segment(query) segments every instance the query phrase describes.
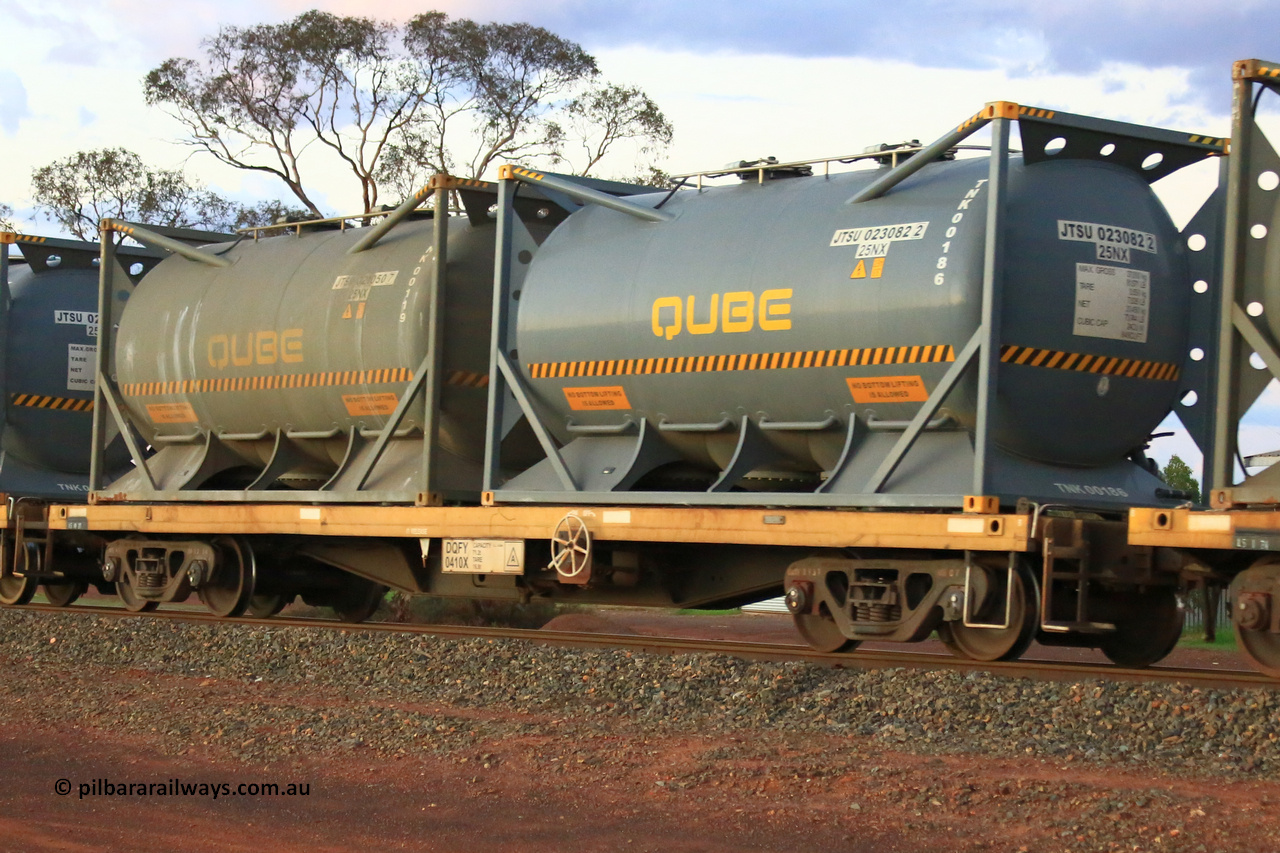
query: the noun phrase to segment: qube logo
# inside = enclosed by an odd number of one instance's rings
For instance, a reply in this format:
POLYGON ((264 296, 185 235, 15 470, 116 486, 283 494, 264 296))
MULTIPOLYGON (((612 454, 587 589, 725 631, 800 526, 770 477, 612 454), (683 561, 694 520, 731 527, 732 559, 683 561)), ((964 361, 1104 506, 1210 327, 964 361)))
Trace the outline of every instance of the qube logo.
POLYGON ((230 365, 240 367, 255 365, 272 365, 278 362, 289 363, 299 363, 304 360, 303 351, 303 329, 288 329, 278 332, 273 330, 257 331, 242 335, 217 334, 209 338, 207 348, 207 358, 210 366, 220 370, 230 365))
POLYGON ((690 295, 686 297, 670 296, 657 298, 652 305, 652 328, 654 335, 670 340, 684 333, 695 335, 748 332, 756 328, 766 331, 780 331, 792 328, 790 319, 792 288, 766 290, 758 295, 748 291, 717 293, 701 296, 690 295))

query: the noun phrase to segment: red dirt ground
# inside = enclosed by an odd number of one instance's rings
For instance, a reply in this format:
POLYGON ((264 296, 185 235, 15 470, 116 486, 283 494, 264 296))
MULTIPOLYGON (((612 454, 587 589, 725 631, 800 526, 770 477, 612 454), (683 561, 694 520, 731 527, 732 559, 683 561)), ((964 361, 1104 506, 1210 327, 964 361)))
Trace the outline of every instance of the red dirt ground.
MULTIPOLYGON (((674 616, 660 612, 635 609, 614 609, 579 614, 573 613, 558 617, 545 627, 556 630, 625 633, 653 636, 698 637, 742 641, 804 644, 789 616, 769 613, 746 613, 718 616, 674 616)), ((1175 667, 1214 668, 1251 671, 1251 665, 1235 650, 1203 649, 1179 646, 1159 665, 1175 667)), ((1023 656, 1022 660, 1079 661, 1108 664, 1106 657, 1098 650, 1045 646, 1035 643, 1023 656)), ((869 650, 891 650, 950 655, 942 642, 932 639, 915 644, 865 643, 859 648, 869 650)))
MULTIPOLYGON (((570 726, 556 720, 535 738, 489 738, 478 720, 478 742, 463 755, 410 754, 392 761, 357 749, 262 765, 244 764, 215 747, 194 747, 182 756, 165 756, 146 736, 97 723, 44 720, 38 698, 0 699, 0 806, 0 849, 8 851, 308 851, 420 850, 483 853, 490 851, 819 851, 1001 851, 1114 850, 1259 851, 1280 849, 1280 781, 1176 776, 1042 759, 980 761, 971 756, 917 756, 868 739, 836 736, 807 739, 768 730, 748 740, 739 736, 661 737, 610 735, 575 740, 559 734, 570 726), (310 796, 254 799, 243 797, 79 797, 79 784, 102 778, 138 782, 195 781, 310 783, 310 796), (54 793, 59 778, 72 782, 69 796, 54 793)), ((721 635, 749 629, 757 640, 786 617, 722 617, 753 622, 719 624, 720 618, 656 617, 610 612, 602 629, 621 624, 639 632, 721 635)), ((103 676, 166 701, 189 686, 183 680, 132 669, 103 676)), ((324 703, 327 697, 267 682, 252 685, 253 701, 324 703)), ((210 686, 226 702, 250 688, 231 683, 210 686)))

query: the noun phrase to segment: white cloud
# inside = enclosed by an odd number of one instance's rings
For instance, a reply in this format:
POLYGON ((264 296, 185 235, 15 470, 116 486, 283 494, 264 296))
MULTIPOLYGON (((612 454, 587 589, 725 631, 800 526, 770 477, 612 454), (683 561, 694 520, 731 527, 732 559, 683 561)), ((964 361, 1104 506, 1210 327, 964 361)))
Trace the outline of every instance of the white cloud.
POLYGON ((14 72, 0 69, 0 125, 9 136, 16 135, 23 119, 30 117, 31 113, 29 108, 27 91, 21 80, 14 72))

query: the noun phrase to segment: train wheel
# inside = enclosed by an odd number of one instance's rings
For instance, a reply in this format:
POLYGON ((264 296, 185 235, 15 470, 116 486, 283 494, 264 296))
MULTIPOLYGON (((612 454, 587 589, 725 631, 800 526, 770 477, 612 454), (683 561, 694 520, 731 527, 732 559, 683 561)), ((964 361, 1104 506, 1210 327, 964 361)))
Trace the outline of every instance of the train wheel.
POLYGON ((1160 587, 1141 593, 1130 593, 1117 596, 1116 602, 1124 616, 1116 621, 1117 630, 1103 638, 1100 647, 1107 658, 1117 665, 1132 668, 1144 668, 1160 661, 1172 651, 1181 635, 1184 616, 1184 607, 1174 587, 1160 587))
MULTIPOLYGON (((0 575, 0 604, 12 606, 20 606, 30 603, 39 583, 30 577, 7 575, 0 575)), ((13 540, 6 534, 0 541, 0 546, 3 550, 0 554, 0 570, 13 568, 15 564, 15 552, 13 540)))
MULTIPOLYGON (((1009 613, 1008 627, 1002 628, 965 627, 961 621, 945 622, 938 629, 939 637, 953 654, 961 658, 982 661, 1015 660, 1028 648, 1039 626, 1038 601, 1038 584, 1021 563, 1013 574, 1012 606, 1009 613)), ((1004 622, 1006 601, 1004 595, 989 595, 974 619, 988 623, 1004 622)))
POLYGON ((332 606, 337 616, 341 621, 356 623, 362 622, 371 617, 381 603, 388 590, 386 586, 368 581, 354 579, 345 592, 332 606))
POLYGON ((124 607, 128 610, 135 612, 147 612, 154 611, 158 606, 158 602, 144 599, 140 597, 127 580, 120 580, 115 583, 116 591, 124 607))
POLYGON ((827 653, 835 653, 852 651, 859 645, 859 641, 851 640, 842 634, 834 620, 825 609, 819 614, 805 613, 792 615, 797 630, 808 644, 817 651, 827 653))
POLYGON ((243 615, 249 606, 254 595, 257 574, 256 561, 251 547, 246 541, 231 537, 225 537, 215 542, 220 558, 211 578, 198 587, 198 597, 215 615, 223 617, 237 617, 243 615))
POLYGON ((52 583, 46 582, 43 586, 43 592, 51 605, 57 607, 68 607, 87 591, 87 581, 69 581, 61 583, 52 583))
POLYGON ((254 618, 264 619, 279 614, 292 600, 292 596, 264 594, 255 594, 250 599, 244 614, 254 618))
POLYGON ((1280 634, 1274 634, 1264 630, 1251 630, 1243 627, 1237 623, 1233 623, 1234 632, 1238 645, 1245 653, 1255 668, 1261 672, 1274 678, 1280 678, 1280 634))
POLYGON ((0 604, 15 606, 24 605, 30 602, 39 583, 32 578, 12 576, 0 577, 0 604))
POLYGON ((1280 556, 1271 555, 1262 558, 1232 580, 1228 595, 1232 603, 1232 624, 1237 643, 1257 670, 1275 678, 1280 678, 1280 634, 1272 631, 1275 619, 1274 610, 1280 603, 1280 556))

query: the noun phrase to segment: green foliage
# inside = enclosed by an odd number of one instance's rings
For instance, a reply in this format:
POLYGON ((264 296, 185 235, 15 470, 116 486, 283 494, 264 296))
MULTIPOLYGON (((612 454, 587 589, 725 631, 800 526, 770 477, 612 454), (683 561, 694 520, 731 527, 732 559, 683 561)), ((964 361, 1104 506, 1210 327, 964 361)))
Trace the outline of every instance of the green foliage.
POLYGON ((741 608, 717 609, 709 609, 689 608, 674 611, 676 615, 711 616, 720 616, 741 615, 741 608))
POLYGON ((1217 626, 1215 641, 1207 642, 1204 638, 1203 628, 1194 628, 1186 629, 1179 640, 1178 645, 1182 647, 1223 651, 1234 651, 1237 647, 1236 639, 1231 624, 1217 626))
POLYGON ((265 202, 249 207, 239 205, 210 190, 189 181, 180 170, 150 169, 136 153, 123 148, 105 148, 100 150, 82 151, 35 169, 32 175, 33 196, 40 211, 80 239, 96 240, 99 220, 109 217, 157 225, 227 231, 248 225, 268 224, 285 208, 278 202, 265 202))
POLYGON ((1192 495, 1191 500, 1196 503, 1200 503, 1200 487, 1190 466, 1177 455, 1173 455, 1161 473, 1161 478, 1172 488, 1192 495))
POLYGON ((286 204, 278 200, 267 200, 251 205, 242 205, 237 207, 233 228, 245 228, 265 226, 285 221, 296 221, 300 219, 310 218, 310 212, 286 204))
POLYGON ((6 231, 11 232, 16 230, 12 217, 14 212, 11 206, 6 204, 0 203, 0 231, 6 231))
MULTIPOLYGON (((673 129, 655 102, 637 87, 608 84, 591 88, 570 102, 564 111, 573 138, 577 140, 580 151, 571 155, 563 150, 564 132, 560 132, 561 145, 555 157, 559 161, 571 164, 576 174, 588 175, 619 141, 630 139, 636 141, 639 155, 648 155, 665 151, 672 141, 673 129)), ((636 167, 643 173, 647 165, 640 161, 636 167)), ((651 172, 661 174, 658 170, 648 166, 651 172)))
MULTIPOLYGON (((583 174, 620 140, 635 140, 644 154, 657 153, 669 143, 672 129, 650 99, 634 87, 588 87, 598 75, 595 60, 576 43, 529 24, 482 24, 433 11, 419 14, 403 25, 361 17, 346 17, 312 10, 284 23, 224 28, 202 43, 203 59, 170 58, 147 74, 143 82, 147 103, 163 107, 186 127, 188 144, 234 167, 275 175, 310 212, 321 213, 304 180, 304 153, 316 141, 345 163, 358 184, 365 212, 375 210, 384 187, 406 195, 423 185, 431 173, 447 171, 481 178, 499 161, 535 158, 566 162, 565 147, 570 139, 584 139, 583 174)), ((316 167, 307 159, 307 176, 316 167)))

